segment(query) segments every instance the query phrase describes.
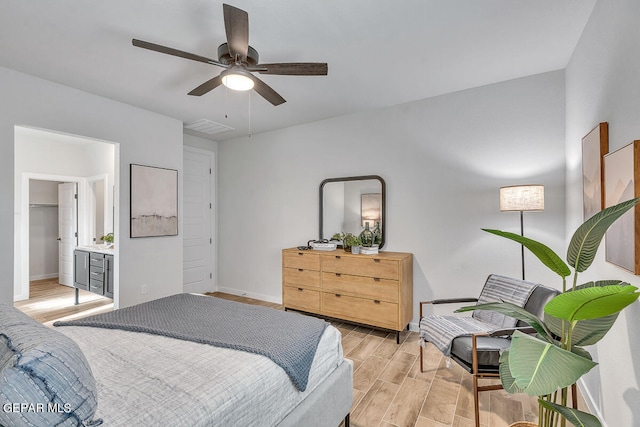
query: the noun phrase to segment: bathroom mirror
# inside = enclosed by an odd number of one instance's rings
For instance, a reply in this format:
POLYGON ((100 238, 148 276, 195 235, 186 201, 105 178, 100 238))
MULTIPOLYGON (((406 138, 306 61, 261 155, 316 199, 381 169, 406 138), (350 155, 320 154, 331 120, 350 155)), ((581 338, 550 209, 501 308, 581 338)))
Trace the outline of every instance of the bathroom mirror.
POLYGON ((385 182, 380 176, 374 175, 333 178, 323 180, 319 188, 319 235, 321 239, 330 239, 334 234, 342 232, 358 235, 363 231, 367 221, 372 232, 376 227, 376 223, 380 223, 382 237, 380 248, 384 245, 386 238, 385 228, 386 212, 385 182))

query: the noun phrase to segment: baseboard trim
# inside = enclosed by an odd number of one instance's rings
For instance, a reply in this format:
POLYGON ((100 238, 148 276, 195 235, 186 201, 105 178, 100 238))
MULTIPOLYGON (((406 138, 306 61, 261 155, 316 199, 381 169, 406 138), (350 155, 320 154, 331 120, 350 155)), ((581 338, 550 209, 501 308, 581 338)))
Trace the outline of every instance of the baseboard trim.
POLYGON ((600 408, 596 405, 592 395, 589 391, 585 384, 582 378, 577 381, 577 383, 579 390, 590 413, 595 416, 600 420, 602 427, 608 427, 603 415, 600 410, 600 408))
POLYGON ((278 304, 282 304, 282 297, 275 297, 258 293, 250 292, 245 291, 240 289, 230 288, 218 286, 217 291, 234 295, 239 296, 256 299, 272 303, 278 304))
POLYGON ((56 273, 52 273, 39 275, 31 276, 29 277, 29 281, 32 281, 50 279, 56 278, 60 275, 57 272, 56 273))

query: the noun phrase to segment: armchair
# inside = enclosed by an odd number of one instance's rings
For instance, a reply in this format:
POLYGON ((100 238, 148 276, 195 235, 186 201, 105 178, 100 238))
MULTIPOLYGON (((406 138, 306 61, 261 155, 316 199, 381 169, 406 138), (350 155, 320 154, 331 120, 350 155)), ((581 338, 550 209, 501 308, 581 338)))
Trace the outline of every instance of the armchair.
MULTIPOLYGON (((506 302, 513 303, 542 318, 544 305, 559 293, 557 290, 529 282, 493 274, 489 276, 478 298, 465 298, 443 299, 420 302, 420 328, 421 344, 431 342, 445 354, 473 375, 473 384, 475 420, 476 427, 480 427, 478 395, 482 391, 497 390, 503 387, 499 384, 479 385, 479 379, 499 377, 499 364, 500 352, 510 346, 510 337, 516 329, 530 334, 536 332, 525 323, 504 315, 489 311, 477 310, 470 316, 423 316, 423 308, 425 304, 432 304, 506 302)), ((423 344, 420 348, 420 369, 423 373, 423 344)))

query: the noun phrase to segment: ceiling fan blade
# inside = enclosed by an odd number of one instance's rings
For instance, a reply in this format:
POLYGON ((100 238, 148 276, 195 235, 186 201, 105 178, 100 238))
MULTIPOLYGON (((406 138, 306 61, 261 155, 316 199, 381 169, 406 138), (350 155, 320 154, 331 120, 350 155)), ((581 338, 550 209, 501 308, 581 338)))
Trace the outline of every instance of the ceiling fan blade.
POLYGON ((272 64, 260 64, 248 69, 251 71, 256 71, 262 74, 292 75, 315 76, 313 75, 323 76, 328 74, 328 63, 274 63, 272 64))
POLYGON ((252 80, 254 81, 254 85, 253 89, 260 95, 268 101, 275 106, 279 105, 287 101, 274 90, 264 82, 255 76, 251 75, 252 80))
POLYGON ((228 68, 228 66, 217 61, 212 59, 197 55, 187 52, 164 46, 153 43, 140 40, 136 39, 132 39, 132 44, 137 47, 143 48, 154 51, 196 61, 214 65, 220 66, 224 68, 228 68))
POLYGON ((227 4, 223 4, 224 21, 230 56, 235 60, 236 56, 243 62, 247 60, 248 49, 249 29, 248 14, 247 12, 227 4))
POLYGON ((222 78, 219 74, 219 76, 213 78, 207 81, 191 91, 187 95, 197 96, 201 96, 205 94, 214 89, 222 84, 222 78))

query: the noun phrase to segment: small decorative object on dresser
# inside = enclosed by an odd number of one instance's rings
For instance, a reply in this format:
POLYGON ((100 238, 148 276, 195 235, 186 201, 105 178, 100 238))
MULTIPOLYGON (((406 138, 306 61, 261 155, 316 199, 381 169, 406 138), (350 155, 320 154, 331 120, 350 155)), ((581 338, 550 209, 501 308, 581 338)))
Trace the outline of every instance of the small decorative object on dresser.
POLYGON ((282 250, 283 304, 285 309, 292 309, 394 331, 399 344, 399 332, 405 329, 413 317, 413 257, 412 253, 384 252, 371 256, 355 255, 341 251, 326 252, 302 251, 293 248, 282 250))

